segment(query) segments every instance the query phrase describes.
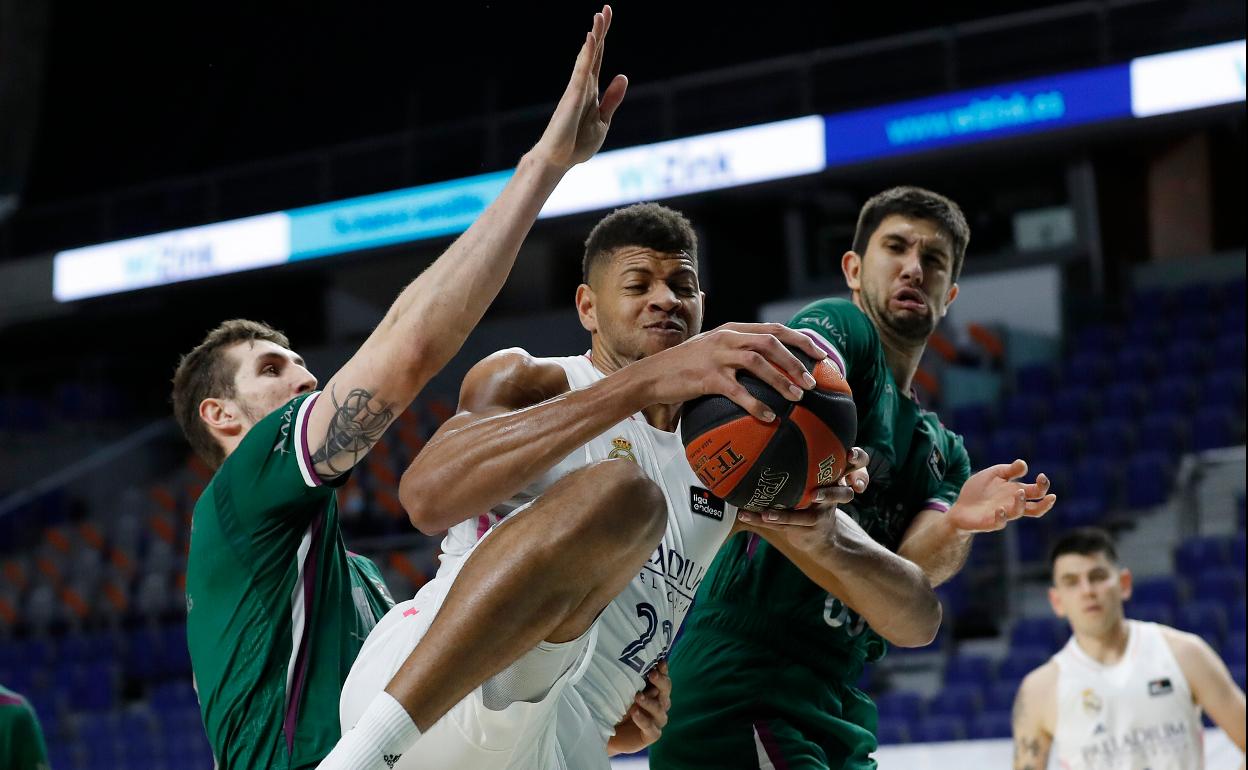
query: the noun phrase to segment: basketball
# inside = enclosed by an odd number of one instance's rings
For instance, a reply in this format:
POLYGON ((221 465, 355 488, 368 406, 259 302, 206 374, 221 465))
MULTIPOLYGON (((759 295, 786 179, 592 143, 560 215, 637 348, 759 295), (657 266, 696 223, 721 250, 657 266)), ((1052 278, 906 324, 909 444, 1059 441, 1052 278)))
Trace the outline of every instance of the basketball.
POLYGON ((836 482, 845 472, 848 452, 854 441, 857 427, 857 413, 847 381, 827 359, 816 361, 793 347, 788 348, 816 379, 816 386, 805 394, 800 402, 791 402, 766 383, 746 372, 737 374, 742 385, 778 416, 770 423, 760 421, 725 396, 704 396, 686 404, 681 423, 681 436, 691 468, 711 493, 738 507, 754 510, 773 508, 804 508, 811 504, 815 488, 836 482))

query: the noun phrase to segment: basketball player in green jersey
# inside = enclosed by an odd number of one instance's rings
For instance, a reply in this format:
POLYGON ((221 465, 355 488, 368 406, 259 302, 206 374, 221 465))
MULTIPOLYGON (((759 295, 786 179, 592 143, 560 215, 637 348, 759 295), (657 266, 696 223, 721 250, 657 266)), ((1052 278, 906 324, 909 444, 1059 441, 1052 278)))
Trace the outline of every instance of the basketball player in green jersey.
POLYGON ((49 766, 44 738, 35 712, 25 698, 0 685, 0 766, 6 770, 48 770, 49 766))
MULTIPOLYGON (((957 280, 970 231, 958 205, 944 197, 915 187, 890 188, 867 202, 860 214, 852 251, 843 255, 842 266, 853 300, 825 299, 803 308, 788 324, 813 337, 846 374, 860 414, 857 443, 869 453, 870 486, 845 508, 876 541, 921 566, 933 587, 953 576, 964 564, 974 532, 999 530, 1012 518, 1044 515, 1056 501, 1043 474, 1032 485, 1017 482, 1027 472, 1024 461, 992 467, 973 475, 962 441, 915 401, 910 386, 927 340, 958 294, 957 280)), ((650 756, 653 770, 764 768, 875 768, 877 712, 869 698, 853 686, 865 664, 880 659, 887 649, 883 639, 839 599, 819 589, 770 544, 751 534, 738 534, 726 543, 709 570, 670 663, 673 691, 668 724, 650 756)))
POLYGON ((217 471, 195 506, 187 574, 188 640, 203 719, 219 770, 314 767, 340 738, 338 705, 341 687, 367 634, 392 603, 374 565, 347 552, 340 531, 335 491, 397 416, 457 351, 507 279, 521 243, 543 205, 566 172, 598 151, 627 85, 621 75, 599 96, 597 78, 609 11, 604 9, 583 42, 572 78, 541 139, 524 157, 499 197, 439 259, 403 290, 382 321, 351 359, 318 392, 316 380, 282 334, 265 325, 245 320, 226 321, 181 361, 174 378, 173 409, 191 445, 217 471))

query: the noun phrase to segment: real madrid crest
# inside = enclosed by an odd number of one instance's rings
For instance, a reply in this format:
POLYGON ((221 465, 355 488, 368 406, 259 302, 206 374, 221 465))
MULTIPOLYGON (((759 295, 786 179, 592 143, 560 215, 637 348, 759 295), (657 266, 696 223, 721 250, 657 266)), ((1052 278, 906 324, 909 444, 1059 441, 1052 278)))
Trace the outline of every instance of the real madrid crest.
POLYGON ((608 455, 609 459, 625 458, 636 462, 631 443, 623 437, 617 437, 611 440, 613 448, 608 455))
POLYGON ((1091 714, 1099 714, 1103 707, 1102 700, 1093 689, 1089 688, 1082 691, 1082 705, 1085 711, 1091 714))

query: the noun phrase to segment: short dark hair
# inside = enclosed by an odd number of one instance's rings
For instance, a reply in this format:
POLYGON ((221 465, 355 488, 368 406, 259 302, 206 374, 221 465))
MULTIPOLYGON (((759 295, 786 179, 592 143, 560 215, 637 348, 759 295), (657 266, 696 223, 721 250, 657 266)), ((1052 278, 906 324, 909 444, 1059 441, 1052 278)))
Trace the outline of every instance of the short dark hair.
POLYGON ((209 332, 201 343, 181 358, 173 378, 172 402, 175 416, 185 436, 196 453, 214 470, 224 462, 224 450, 199 416, 199 405, 206 398, 231 398, 236 395, 235 378, 241 363, 225 355, 225 348, 242 341, 266 340, 286 348, 290 347, 287 336, 264 323, 243 319, 232 319, 224 322, 209 332))
POLYGON ((1049 570, 1051 574, 1056 561, 1060 556, 1073 553, 1088 556, 1104 553, 1114 565, 1118 563, 1118 557, 1113 539, 1109 532, 1103 529, 1095 527, 1081 527, 1070 530, 1060 537, 1051 549, 1049 560, 1049 570))
POLYGON ((697 265, 697 237, 689 220, 680 212, 657 203, 639 203, 613 211, 596 224, 586 240, 583 261, 583 282, 589 283, 592 271, 619 248, 629 246, 648 248, 661 253, 686 253, 697 265))
POLYGON ((901 186, 888 189, 870 198, 861 209, 852 245, 853 250, 860 255, 865 255, 870 239, 885 218, 891 215, 898 215, 913 219, 921 219, 935 223, 951 241, 954 251, 952 255, 952 280, 957 281, 961 271, 970 237, 970 228, 960 207, 952 200, 935 192, 914 186, 901 186))

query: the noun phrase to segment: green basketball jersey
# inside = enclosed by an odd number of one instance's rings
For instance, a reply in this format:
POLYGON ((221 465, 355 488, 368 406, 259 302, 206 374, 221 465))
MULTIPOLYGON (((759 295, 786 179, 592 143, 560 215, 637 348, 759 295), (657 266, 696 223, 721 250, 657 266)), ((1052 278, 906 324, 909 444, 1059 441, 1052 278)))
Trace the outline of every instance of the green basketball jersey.
POLYGON ((341 537, 335 490, 347 477, 323 484, 312 466, 306 433, 307 416, 319 393, 300 395, 257 423, 217 471, 194 508, 187 578, 188 641, 205 728, 220 770, 315 767, 340 738, 338 705, 341 687, 369 631, 393 604, 376 566, 366 558, 348 553, 341 537))
MULTIPOLYGON (((853 392, 858 414, 857 444, 868 452, 871 481, 867 490, 843 508, 877 541, 894 552, 915 515, 925 508, 949 509, 970 473, 969 462, 961 438, 944 427, 933 413, 923 410, 913 399, 899 392, 874 326, 858 307, 846 299, 820 300, 802 309, 788 324, 816 336, 833 360, 842 366, 853 392)), ((862 663, 881 658, 887 644, 854 612, 806 578, 786 557, 756 536, 742 533, 731 539, 712 564, 695 603, 687 635, 696 634, 700 621, 745 631, 757 627, 781 630, 773 643, 805 650, 818 657, 809 664, 839 675, 856 678, 862 663)))
POLYGON ((0 767, 9 770, 48 770, 49 766, 44 738, 35 712, 26 699, 0 685, 0 767))

